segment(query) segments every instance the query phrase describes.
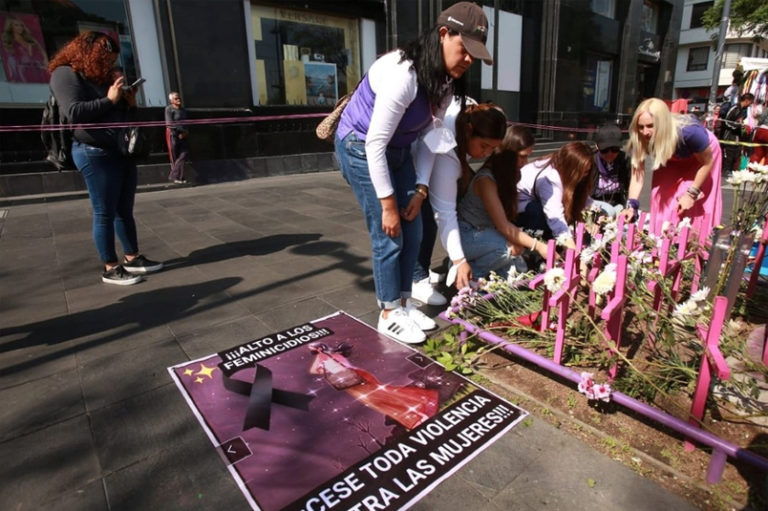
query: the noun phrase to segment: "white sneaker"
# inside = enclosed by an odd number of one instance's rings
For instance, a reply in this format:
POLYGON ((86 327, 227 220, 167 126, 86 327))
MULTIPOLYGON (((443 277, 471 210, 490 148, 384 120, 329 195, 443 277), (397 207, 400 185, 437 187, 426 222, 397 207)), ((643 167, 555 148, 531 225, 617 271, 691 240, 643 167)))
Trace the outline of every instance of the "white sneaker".
POLYGON ((418 327, 423 331, 432 330, 437 328, 437 325, 435 321, 420 311, 410 299, 404 309, 408 317, 415 322, 418 327))
POLYGON ((445 281, 446 279, 446 274, 444 273, 437 273, 430 269, 429 272, 429 279, 430 283, 435 284, 437 284, 445 281))
POLYGON ((447 304, 447 299, 434 288, 430 281, 429 277, 412 283, 412 298, 424 304, 438 306, 447 304))
POLYGON ((416 323, 411 319, 402 307, 399 307, 390 311, 386 319, 380 314, 377 327, 379 332, 399 342, 410 344, 416 344, 426 341, 426 336, 416 323))

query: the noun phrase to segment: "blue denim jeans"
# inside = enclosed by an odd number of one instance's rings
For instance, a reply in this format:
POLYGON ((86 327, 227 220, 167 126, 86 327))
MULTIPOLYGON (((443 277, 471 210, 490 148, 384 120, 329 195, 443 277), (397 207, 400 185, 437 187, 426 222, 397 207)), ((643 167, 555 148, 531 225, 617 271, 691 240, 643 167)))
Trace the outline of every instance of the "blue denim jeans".
POLYGON ((103 263, 116 263, 118 259, 115 249, 115 233, 119 239, 125 254, 138 254, 138 246, 136 226, 133 214, 134 201, 137 182, 137 168, 133 161, 115 152, 74 141, 72 149, 73 161, 85 180, 93 210, 93 239, 103 263))
POLYGON ((521 256, 509 256, 506 239, 495 228, 478 229, 466 222, 459 220, 459 227, 461 243, 466 258, 470 265, 474 279, 488 277, 491 271, 495 271, 499 276, 506 278, 510 269, 514 267, 518 272, 527 272, 527 266, 521 256))
MULTIPOLYGON (((413 221, 408 222, 401 219, 400 236, 389 237, 382 229, 382 209, 371 180, 366 157, 365 143, 352 132, 342 140, 337 137, 335 141, 335 151, 342 174, 351 187, 364 213, 366 224, 371 238, 374 281, 377 299, 381 308, 390 309, 400 306, 400 299, 410 297, 414 267, 418 252, 422 233, 421 215, 417 216, 413 221)), ((415 171, 409 147, 387 149, 386 156, 398 209, 405 208, 415 187, 415 171)))
POLYGON ((422 203, 420 215, 422 220, 422 238, 414 271, 412 281, 417 282, 428 277, 435 243, 437 235, 437 225, 434 216, 434 212, 428 199, 425 199, 422 203))

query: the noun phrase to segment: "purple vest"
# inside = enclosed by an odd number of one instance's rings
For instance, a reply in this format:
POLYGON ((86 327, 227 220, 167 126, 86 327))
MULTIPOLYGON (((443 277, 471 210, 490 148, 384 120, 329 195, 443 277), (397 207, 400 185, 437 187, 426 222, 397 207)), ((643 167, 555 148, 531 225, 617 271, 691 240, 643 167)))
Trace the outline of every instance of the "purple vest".
MULTIPOLYGON (((372 90, 366 75, 358 86, 352 98, 343 111, 337 130, 338 137, 342 139, 347 136, 350 132, 354 132, 360 140, 365 140, 369 127, 376 95, 372 90)), ((418 136, 423 129, 428 126, 431 120, 431 109, 425 92, 419 86, 416 98, 407 108, 390 141, 388 146, 400 148, 409 146, 418 136)))

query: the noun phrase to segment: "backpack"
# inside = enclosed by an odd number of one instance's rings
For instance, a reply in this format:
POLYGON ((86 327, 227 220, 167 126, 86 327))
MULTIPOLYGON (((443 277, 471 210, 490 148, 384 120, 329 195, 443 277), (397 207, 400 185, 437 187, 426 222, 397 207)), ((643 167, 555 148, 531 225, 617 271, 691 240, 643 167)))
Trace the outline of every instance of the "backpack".
POLYGON ((725 118, 726 115, 733 105, 728 99, 725 99, 720 105, 720 118, 725 118))
POLYGON ((72 130, 66 129, 52 130, 50 126, 56 126, 67 123, 65 118, 60 115, 58 102, 52 93, 44 106, 41 122, 41 139, 46 151, 46 160, 55 166, 58 171, 76 169, 71 156, 72 142, 72 130))

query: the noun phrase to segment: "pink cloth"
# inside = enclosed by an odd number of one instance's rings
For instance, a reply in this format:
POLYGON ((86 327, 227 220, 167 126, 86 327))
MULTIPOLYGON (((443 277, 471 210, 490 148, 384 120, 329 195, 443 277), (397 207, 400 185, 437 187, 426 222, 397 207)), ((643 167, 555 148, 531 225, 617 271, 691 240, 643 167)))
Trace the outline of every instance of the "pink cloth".
MULTIPOLYGON (((768 126, 759 126, 756 130, 754 134, 753 142, 760 144, 768 144, 768 126)), ((764 158, 768 158, 768 147, 764 146, 755 146, 750 158, 750 162, 760 162, 764 158)))
POLYGON ((719 142, 712 132, 707 131, 713 162, 711 172, 700 188, 705 197, 696 201, 693 207, 679 216, 677 212, 677 198, 684 194, 693 182, 696 173, 701 166, 695 155, 684 158, 672 157, 668 162, 653 173, 651 193, 651 228, 653 233, 660 234, 664 221, 669 221, 671 225, 676 225, 683 217, 689 217, 695 229, 699 231, 699 241, 704 242, 711 233, 714 227, 720 224, 722 215, 721 166, 722 155, 719 142))

